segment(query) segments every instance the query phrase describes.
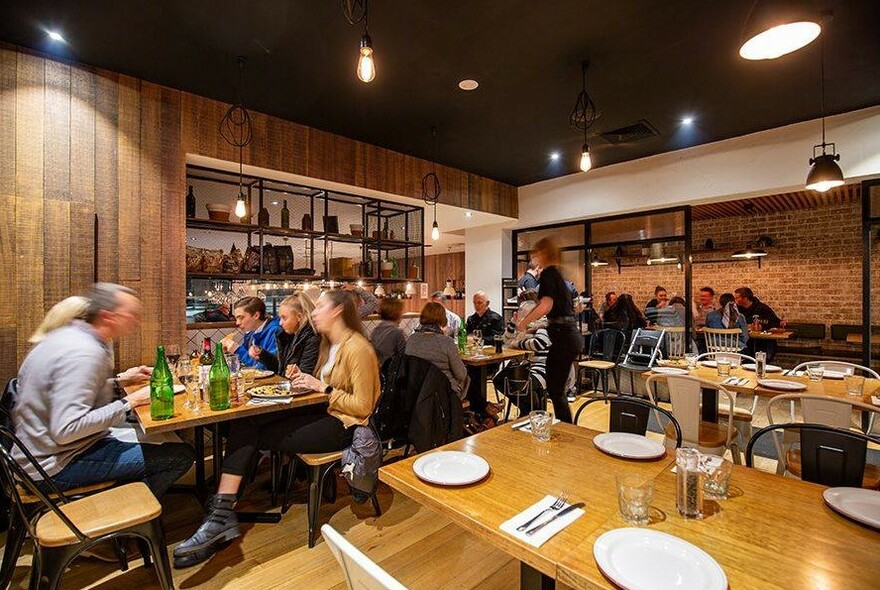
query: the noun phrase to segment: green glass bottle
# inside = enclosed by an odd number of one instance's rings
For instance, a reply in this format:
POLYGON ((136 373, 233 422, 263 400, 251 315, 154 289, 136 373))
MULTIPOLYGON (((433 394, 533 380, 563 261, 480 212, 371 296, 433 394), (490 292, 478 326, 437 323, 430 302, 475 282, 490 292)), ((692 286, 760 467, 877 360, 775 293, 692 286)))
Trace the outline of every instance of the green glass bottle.
POLYGON ((230 406, 230 372, 220 343, 218 343, 208 378, 209 384, 209 406, 212 411, 227 410, 230 406))
POLYGON ((459 353, 465 353, 467 348, 467 334, 464 320, 462 320, 460 324, 460 329, 458 335, 458 342, 457 342, 459 353))
POLYGON ((164 348, 160 345, 157 349, 157 357, 150 380, 150 412, 152 420, 165 420, 174 416, 174 402, 173 377, 166 360, 164 348))

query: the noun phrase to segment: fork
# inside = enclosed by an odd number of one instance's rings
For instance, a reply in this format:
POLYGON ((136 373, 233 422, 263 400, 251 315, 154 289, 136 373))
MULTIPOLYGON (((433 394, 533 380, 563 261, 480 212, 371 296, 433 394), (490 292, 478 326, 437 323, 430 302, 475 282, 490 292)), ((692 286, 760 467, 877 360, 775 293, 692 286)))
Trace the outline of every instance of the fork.
POLYGON ((568 497, 568 493, 562 492, 550 507, 543 510, 537 515, 525 523, 517 527, 516 531, 523 531, 547 513, 560 510, 565 504, 568 497))

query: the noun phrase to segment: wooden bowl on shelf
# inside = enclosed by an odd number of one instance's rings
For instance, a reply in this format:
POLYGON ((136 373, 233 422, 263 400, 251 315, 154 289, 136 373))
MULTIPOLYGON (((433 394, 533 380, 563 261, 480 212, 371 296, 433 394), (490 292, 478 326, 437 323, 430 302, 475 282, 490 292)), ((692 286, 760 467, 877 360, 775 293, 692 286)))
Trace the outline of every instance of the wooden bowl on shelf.
POLYGON ((229 205, 220 203, 210 203, 206 205, 210 219, 214 221, 219 221, 228 222, 230 216, 231 208, 229 205))

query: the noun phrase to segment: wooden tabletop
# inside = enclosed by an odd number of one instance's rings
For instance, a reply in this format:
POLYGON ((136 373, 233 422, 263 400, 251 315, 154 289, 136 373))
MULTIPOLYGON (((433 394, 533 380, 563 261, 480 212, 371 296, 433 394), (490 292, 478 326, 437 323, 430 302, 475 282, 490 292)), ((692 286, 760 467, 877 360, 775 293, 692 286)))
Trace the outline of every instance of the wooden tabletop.
MULTIPOLYGON (((175 431, 194 427, 207 425, 253 415, 275 412, 310 405, 324 403, 329 400, 329 396, 322 393, 314 393, 294 397, 290 403, 286 404, 249 405, 245 402, 249 399, 245 393, 237 405, 221 411, 211 411, 205 401, 200 413, 194 414, 189 410, 184 408, 185 394, 181 393, 174 396, 174 417, 165 420, 157 421, 151 420, 149 403, 134 409, 138 419, 138 424, 145 434, 175 431)), ((278 375, 264 379, 256 380, 255 386, 272 384, 281 382, 286 380, 278 375)))
POLYGON ((777 340, 789 339, 793 336, 794 332, 789 330, 777 331, 753 331, 749 330, 749 338, 752 339, 777 340))
POLYGON ((476 454, 486 459, 490 466, 490 475, 481 482, 468 486, 451 488, 424 483, 415 476, 412 467, 416 456, 380 468, 380 479, 399 492, 447 516, 460 526, 548 576, 555 577, 557 563, 576 545, 617 511, 616 474, 633 472, 652 477, 669 468, 673 460, 668 456, 656 461, 641 462, 616 459, 598 451, 590 442, 598 432, 566 424, 554 424, 550 442, 539 443, 528 433, 513 429, 509 423, 445 446, 437 450, 460 450, 476 454), (586 514, 537 549, 501 531, 499 525, 548 495, 557 495, 564 491, 569 493, 569 502, 586 502, 586 514))
MULTIPOLYGON (((880 574, 880 562, 877 558, 880 534, 840 516, 827 507, 822 497, 824 487, 735 465, 731 480, 731 498, 715 502, 706 500, 705 517, 700 520, 686 520, 677 514, 675 498, 675 475, 666 470, 656 477, 651 522, 647 528, 668 533, 692 543, 710 554, 724 570, 731 590, 817 588, 827 590, 876 587, 880 574)), ((593 556, 593 544, 600 535, 609 530, 626 526, 616 513, 564 557, 559 565, 558 576, 561 586, 579 589, 615 588, 598 569, 593 556)))
POLYGON ((504 348, 501 353, 495 353, 494 346, 485 346, 483 349, 483 354, 479 356, 460 354, 462 360, 465 365, 476 366, 481 366, 495 364, 507 360, 526 357, 530 355, 531 351, 522 350, 510 348, 504 348))

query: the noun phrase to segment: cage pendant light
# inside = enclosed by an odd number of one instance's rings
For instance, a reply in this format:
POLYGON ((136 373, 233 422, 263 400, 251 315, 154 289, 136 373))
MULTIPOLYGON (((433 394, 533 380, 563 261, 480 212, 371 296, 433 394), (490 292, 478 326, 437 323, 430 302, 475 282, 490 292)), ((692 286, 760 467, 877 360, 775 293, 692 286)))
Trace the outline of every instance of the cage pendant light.
POLYGON ((587 131, 594 123, 598 115, 596 107, 592 99, 587 92, 586 85, 586 76, 589 65, 588 60, 582 63, 582 91, 578 94, 575 105, 570 115, 570 124, 583 132, 583 142, 579 165, 579 169, 583 172, 589 171, 592 167, 592 161, 587 140, 587 131))
POLYGON ((422 178, 422 189, 423 199, 426 205, 433 206, 434 221, 433 219, 431 236, 432 240, 436 241, 440 239, 440 232, 437 220, 437 203, 440 197, 442 190, 439 178, 436 173, 435 169, 437 157, 436 127, 432 126, 431 129, 433 149, 433 153, 431 167, 431 171, 422 178))
POLYGON ((824 54, 824 41, 820 39, 820 62, 821 78, 820 82, 821 92, 821 118, 822 142, 813 147, 813 156, 809 160, 810 168, 806 182, 806 188, 820 192, 825 192, 830 189, 844 184, 844 177, 842 171, 837 163, 840 159, 840 155, 836 151, 836 144, 826 142, 825 117, 825 77, 824 54))

